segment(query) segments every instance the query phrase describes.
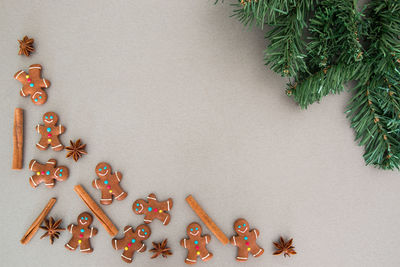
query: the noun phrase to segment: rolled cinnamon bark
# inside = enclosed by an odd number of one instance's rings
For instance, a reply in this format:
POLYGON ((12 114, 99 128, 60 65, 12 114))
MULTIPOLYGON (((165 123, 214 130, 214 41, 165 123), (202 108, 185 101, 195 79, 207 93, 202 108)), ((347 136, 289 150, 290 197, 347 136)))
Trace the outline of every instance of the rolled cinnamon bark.
POLYGON ((192 195, 189 195, 186 199, 187 202, 192 209, 198 216, 209 229, 217 238, 221 243, 225 245, 230 242, 229 240, 226 236, 222 231, 214 222, 202 208, 198 203, 193 197, 192 195))
POLYGON ((14 113, 14 117, 13 138, 13 154, 12 169, 22 169, 23 157, 23 133, 24 119, 23 115, 24 111, 20 108, 16 108, 14 113))
POLYGON ((93 213, 97 218, 106 230, 112 237, 118 234, 118 230, 116 227, 109 218, 104 212, 90 196, 84 189, 81 185, 75 185, 74 190, 83 201, 86 205, 93 213))
POLYGON ((36 233, 38 230, 43 221, 54 205, 56 201, 56 198, 51 198, 42 211, 29 228, 20 241, 24 245, 28 243, 36 233))

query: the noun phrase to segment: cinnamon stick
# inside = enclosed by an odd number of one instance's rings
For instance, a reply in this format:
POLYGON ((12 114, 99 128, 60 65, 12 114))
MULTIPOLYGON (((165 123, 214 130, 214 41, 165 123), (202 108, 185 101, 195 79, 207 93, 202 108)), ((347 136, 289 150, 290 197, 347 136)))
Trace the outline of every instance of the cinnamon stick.
POLYGON ((118 230, 116 227, 109 218, 97 204, 84 189, 81 185, 75 185, 74 190, 83 201, 86 205, 93 213, 97 218, 106 230, 112 237, 118 234, 118 230))
POLYGON ((23 157, 23 134, 24 118, 23 116, 24 110, 20 108, 16 108, 14 113, 14 117, 13 138, 13 154, 12 169, 22 169, 23 157))
POLYGON ((38 230, 43 221, 54 205, 56 201, 56 198, 51 198, 42 211, 29 228, 20 241, 24 245, 28 243, 36 233, 38 230))
POLYGON ((222 231, 214 222, 202 208, 198 203, 193 197, 192 195, 189 195, 186 199, 187 202, 192 209, 198 216, 209 229, 217 238, 221 243, 225 245, 230 242, 229 240, 226 236, 222 231))

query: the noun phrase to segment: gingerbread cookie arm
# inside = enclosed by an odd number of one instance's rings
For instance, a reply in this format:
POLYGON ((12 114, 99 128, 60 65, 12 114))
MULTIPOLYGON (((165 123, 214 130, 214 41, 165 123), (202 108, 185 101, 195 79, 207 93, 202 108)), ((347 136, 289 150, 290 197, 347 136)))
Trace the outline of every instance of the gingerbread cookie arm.
POLYGON ((118 182, 120 182, 121 181, 123 176, 121 172, 117 171, 117 173, 116 171, 114 175, 118 182))
MULTIPOLYGON (((48 88, 50 85, 51 84, 49 80, 43 78, 39 81, 38 85, 43 88, 48 88)), ((46 97, 47 99, 47 95, 46 93, 46 97)))
POLYGON ((67 229, 71 234, 73 230, 73 228, 75 225, 74 224, 70 224, 71 225, 68 225, 67 229))
POLYGON ((139 250, 137 251, 142 253, 146 251, 147 247, 142 241, 142 246, 138 249, 139 250))
POLYGON ((204 239, 206 244, 208 244, 211 240, 211 236, 207 234, 208 235, 204 235, 204 239))
POLYGON ((154 206, 158 204, 158 202, 155 194, 153 193, 151 193, 151 195, 150 193, 148 197, 147 195, 147 200, 150 206, 154 206))
POLYGON ((232 236, 230 239, 230 244, 235 245, 233 246, 237 246, 237 244, 236 240, 237 236, 232 236))
POLYGON ((251 231, 252 235, 253 233, 256 239, 259 237, 260 233, 258 229, 254 229, 251 231))
POLYGON ((55 159, 49 159, 46 164, 47 166, 54 167, 57 165, 57 160, 55 159))
POLYGON ((182 240, 181 238, 180 244, 182 247, 187 248, 187 244, 185 243, 187 243, 187 239, 183 238, 182 240))

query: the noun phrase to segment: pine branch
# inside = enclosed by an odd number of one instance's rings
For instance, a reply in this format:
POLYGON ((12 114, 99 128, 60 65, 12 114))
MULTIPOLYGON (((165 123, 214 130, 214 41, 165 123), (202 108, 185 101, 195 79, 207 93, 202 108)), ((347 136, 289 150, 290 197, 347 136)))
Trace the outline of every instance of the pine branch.
POLYGON ((299 73, 287 90, 287 95, 293 95, 295 100, 303 108, 317 101, 320 101, 324 95, 341 93, 344 89, 343 84, 357 77, 360 69, 360 62, 363 57, 363 51, 358 37, 363 25, 361 18, 361 13, 356 10, 356 3, 348 0, 322 0, 315 10, 314 17, 310 19, 309 31, 311 34, 310 41, 307 45, 308 54, 307 61, 308 69, 314 73, 312 75, 307 72, 299 73))
POLYGON ((274 28, 266 34, 266 38, 269 39, 270 43, 265 51, 265 57, 266 65, 270 65, 270 68, 283 76, 291 77, 295 76, 300 72, 306 72, 307 68, 305 60, 306 55, 304 54, 306 46, 302 37, 308 15, 312 7, 313 0, 301 0, 295 1, 294 0, 285 2, 289 5, 288 11, 276 17, 275 22, 270 24, 274 28))
POLYGON ((351 120, 351 127, 353 127, 356 133, 356 140, 359 140, 359 144, 365 146, 365 150, 364 157, 367 164, 372 164, 384 169, 400 169, 400 98, 400 73, 399 69, 400 65, 399 55, 400 49, 400 2, 395 0, 375 0, 370 3, 367 12, 367 16, 369 20, 367 39, 369 43, 369 47, 365 55, 365 67, 362 72, 362 76, 354 89, 357 93, 352 99, 349 105, 347 113, 351 120))

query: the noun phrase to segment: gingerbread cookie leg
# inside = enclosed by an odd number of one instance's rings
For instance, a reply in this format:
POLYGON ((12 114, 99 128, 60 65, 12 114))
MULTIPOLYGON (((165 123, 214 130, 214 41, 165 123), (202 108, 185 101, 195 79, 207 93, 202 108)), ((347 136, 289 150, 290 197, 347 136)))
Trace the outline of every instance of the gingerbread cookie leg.
POLYGON ((130 249, 126 250, 125 249, 121 255, 122 260, 128 263, 131 263, 133 260, 134 251, 131 247, 130 249))
POLYGON ((114 196, 116 200, 122 200, 126 198, 127 197, 127 193, 123 191, 121 187, 118 185, 116 185, 112 193, 114 196))
POLYGON ((187 256, 186 260, 185 258, 185 263, 188 264, 195 264, 197 262, 197 258, 196 251, 192 250, 189 250, 187 256))
POLYGON ((39 176, 38 175, 34 175, 30 177, 29 180, 30 185, 34 188, 35 188, 42 182, 39 176))
POLYGON ((163 224, 164 225, 168 225, 170 221, 170 215, 168 213, 164 213, 161 209, 159 215, 158 213, 158 218, 163 224))
POLYGON ((112 193, 108 192, 110 191, 104 191, 104 189, 101 193, 102 195, 100 201, 101 204, 106 205, 110 205, 112 202, 112 193))
POLYGON ((213 255, 211 252, 207 252, 209 251, 205 248, 204 248, 199 251, 200 253, 199 255, 203 261, 207 261, 211 259, 213 256, 213 255))
POLYGON ((74 238, 69 239, 71 240, 66 244, 65 243, 65 248, 66 248, 72 251, 76 250, 77 246, 78 248, 78 243, 76 238, 72 237, 74 238))
POLYGON ((262 255, 264 253, 264 249, 260 247, 256 244, 251 248, 250 252, 254 257, 258 257, 262 255))
POLYGON ((84 253, 89 253, 93 252, 93 248, 91 247, 90 240, 88 239, 83 239, 80 244, 80 251, 84 253))
MULTIPOLYGON (((51 148, 55 151, 59 151, 63 150, 64 146, 61 143, 58 137, 59 136, 53 136, 51 140, 51 144, 50 142, 51 148)), ((61 128, 61 125, 60 126, 61 128)))
POLYGON ((236 260, 241 262, 249 260, 248 259, 248 252, 246 248, 238 248, 238 252, 237 255, 236 260))
POLYGON ((47 139, 44 137, 42 137, 38 143, 37 142, 36 147, 40 150, 46 150, 49 145, 48 139, 47 139))
POLYGON ((173 206, 173 202, 172 198, 169 198, 168 200, 161 202, 160 203, 161 207, 160 208, 165 211, 169 211, 171 210, 173 206))

